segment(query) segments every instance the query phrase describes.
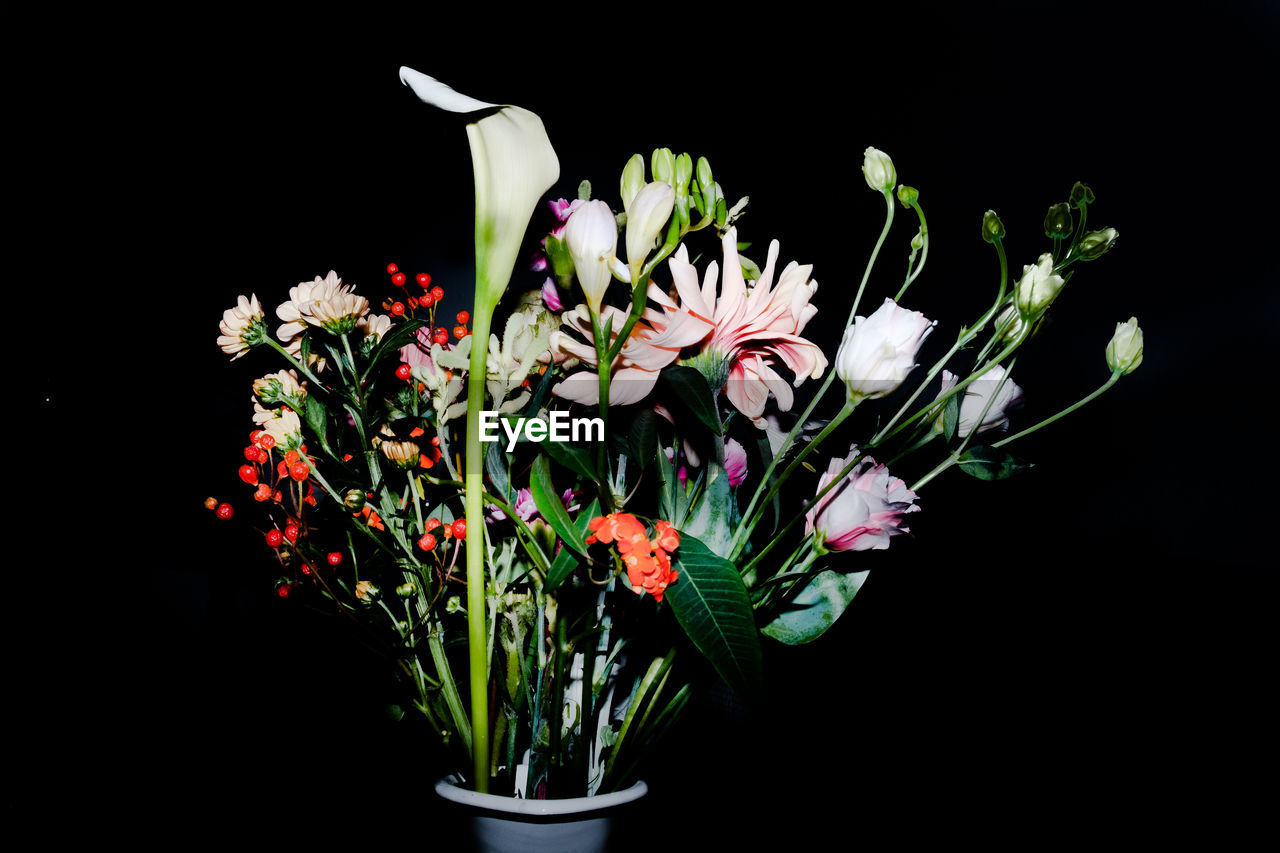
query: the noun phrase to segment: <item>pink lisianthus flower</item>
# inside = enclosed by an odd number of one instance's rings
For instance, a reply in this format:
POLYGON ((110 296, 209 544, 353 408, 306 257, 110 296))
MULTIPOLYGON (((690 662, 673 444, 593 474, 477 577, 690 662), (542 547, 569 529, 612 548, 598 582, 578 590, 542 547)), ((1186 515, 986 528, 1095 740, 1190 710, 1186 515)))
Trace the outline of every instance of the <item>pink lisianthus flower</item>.
POLYGON ((799 335, 818 310, 810 301, 818 286, 810 277, 812 266, 790 262, 773 281, 780 245, 772 240, 760 279, 747 287, 738 254, 736 229, 731 228, 722 239, 723 264, 717 297, 717 263, 709 263, 701 285, 682 245, 668 263, 683 308, 712 324, 711 332, 699 342, 699 353, 682 361, 700 370, 717 394, 721 388, 732 405, 763 429, 762 417, 770 395, 776 398, 779 410, 788 411, 794 403, 793 387, 797 387, 807 378, 821 378, 828 362, 820 347, 799 335), (777 372, 779 364, 795 376, 790 382, 777 372))
MULTIPOLYGON (((651 392, 662 369, 676 360, 682 349, 704 338, 712 328, 710 322, 678 305, 651 282, 647 296, 661 308, 646 310, 640 321, 635 324, 612 366, 609 402, 617 406, 638 403, 651 392)), ((550 345, 552 352, 578 359, 587 369, 574 372, 552 388, 552 394, 584 404, 599 403, 597 356, 593 343, 589 309, 585 304, 562 314, 562 325, 578 334, 573 336, 560 330, 551 334, 550 345)), ((611 346, 627 320, 627 313, 605 304, 601 309, 600 322, 608 331, 611 346)))
POLYGON ((738 441, 730 439, 725 442, 725 468, 730 486, 735 487, 739 485, 746 479, 748 467, 747 455, 743 446, 738 441))
MULTIPOLYGON (((816 531, 825 548, 832 551, 880 550, 888 548, 891 537, 910 531, 902 523, 905 515, 920 510, 914 502, 917 497, 900 478, 893 477, 885 466, 877 464, 870 458, 865 458, 846 475, 843 482, 837 485, 812 507, 806 515, 806 535, 816 531)), ((844 468, 860 455, 855 446, 846 458, 832 460, 818 484, 818 493, 835 479, 844 468)))

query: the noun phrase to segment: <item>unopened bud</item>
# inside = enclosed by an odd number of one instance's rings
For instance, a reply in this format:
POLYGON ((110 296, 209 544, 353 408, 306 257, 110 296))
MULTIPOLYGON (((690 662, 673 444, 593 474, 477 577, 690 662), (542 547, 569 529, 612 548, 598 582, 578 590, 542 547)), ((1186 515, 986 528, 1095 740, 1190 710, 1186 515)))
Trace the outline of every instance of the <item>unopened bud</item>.
POLYGON ((363 507, 366 501, 365 493, 359 489, 350 489, 345 494, 343 500, 344 505, 350 509, 357 510, 363 507))
POLYGON ((873 147, 868 147, 864 153, 863 173, 869 188, 884 193, 892 191, 897 182, 896 170, 889 155, 873 147))
POLYGON ((918 230, 916 234, 912 239, 910 243, 911 249, 915 252, 920 251, 923 247, 923 232, 918 230))
POLYGON ((1078 256, 1083 260, 1094 260, 1106 253, 1114 244, 1119 234, 1113 227, 1087 233, 1081 238, 1076 249, 1078 256))
POLYGON ((625 211, 630 208, 631 202, 645 184, 645 170, 644 161, 641 155, 637 153, 630 158, 623 169, 620 185, 620 194, 625 211))
POLYGON ((904 207, 910 207, 917 203, 919 193, 917 189, 906 185, 900 185, 897 190, 897 197, 904 207))
POLYGON ((988 210, 984 215, 982 222, 982 238, 985 242, 992 243, 998 239, 1002 239, 1005 235, 1005 228, 1002 222, 996 213, 992 210, 988 210))
POLYGON ((696 167, 696 172, 697 182, 704 195, 707 193, 713 184, 713 177, 711 167, 706 157, 700 157, 697 162, 696 167))
POLYGON ((410 581, 396 587, 396 594, 405 599, 412 596, 417 592, 417 587, 415 583, 410 581))
POLYGON ((682 197, 687 194, 688 188, 693 175, 693 162, 691 156, 687 153, 683 153, 675 159, 674 188, 678 196, 682 197))
POLYGON ((1069 196, 1069 202, 1072 207, 1079 209, 1095 201, 1094 194, 1090 187, 1081 182, 1076 182, 1073 186, 1069 196))
POLYGON ((640 264, 646 259, 659 235, 665 228, 671 216, 676 196, 670 185, 659 180, 646 185, 636 196, 629 211, 626 232, 627 261, 632 264, 640 264))
POLYGON ((1064 286, 1065 280, 1055 272, 1052 256, 1047 253, 1041 255, 1036 265, 1025 265, 1023 275, 1016 288, 1015 303, 1020 314, 1026 317, 1037 318, 1045 312, 1064 286))
POLYGON ((377 586, 368 580, 364 580, 357 583, 355 590, 355 594, 358 600, 367 604, 372 603, 378 596, 380 592, 377 586))
POLYGON ((651 159, 651 171, 654 180, 673 183, 675 174, 675 158, 670 148, 654 149, 651 159))
POLYGON ((1070 205, 1064 201, 1050 207, 1044 222, 1044 230, 1046 237, 1060 239, 1070 234, 1073 229, 1073 222, 1070 205))
POLYGON ((1106 349, 1106 357, 1108 365, 1113 372, 1124 374, 1132 373, 1141 363, 1143 356, 1143 334, 1135 317, 1131 317, 1127 323, 1118 323, 1115 332, 1106 349))

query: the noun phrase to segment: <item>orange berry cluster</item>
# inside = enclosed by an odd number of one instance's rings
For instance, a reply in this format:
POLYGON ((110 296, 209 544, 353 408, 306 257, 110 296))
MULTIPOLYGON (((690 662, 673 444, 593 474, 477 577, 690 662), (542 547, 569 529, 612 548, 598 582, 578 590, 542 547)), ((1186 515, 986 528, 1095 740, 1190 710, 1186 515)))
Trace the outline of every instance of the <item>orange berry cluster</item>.
POLYGON ((589 545, 598 542, 606 544, 615 543, 627 572, 628 580, 636 593, 642 595, 647 591, 657 601, 662 601, 665 589, 677 579, 678 572, 672 569, 669 553, 679 548, 679 532, 667 521, 657 520, 653 537, 649 538, 645 525, 630 513, 613 513, 591 519, 588 525, 591 532, 586 541, 589 545))

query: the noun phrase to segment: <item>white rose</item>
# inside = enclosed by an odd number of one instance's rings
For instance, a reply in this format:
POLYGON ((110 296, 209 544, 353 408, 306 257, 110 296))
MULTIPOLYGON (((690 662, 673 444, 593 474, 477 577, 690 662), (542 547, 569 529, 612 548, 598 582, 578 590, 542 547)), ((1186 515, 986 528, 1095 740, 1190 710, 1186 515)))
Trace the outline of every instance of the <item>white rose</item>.
POLYGON ((936 324, 921 313, 901 308, 891 299, 886 299, 883 305, 868 317, 856 317, 854 324, 847 329, 836 357, 835 366, 837 374, 846 385, 850 400, 884 397, 897 389, 916 365, 915 357, 924 340, 936 324))

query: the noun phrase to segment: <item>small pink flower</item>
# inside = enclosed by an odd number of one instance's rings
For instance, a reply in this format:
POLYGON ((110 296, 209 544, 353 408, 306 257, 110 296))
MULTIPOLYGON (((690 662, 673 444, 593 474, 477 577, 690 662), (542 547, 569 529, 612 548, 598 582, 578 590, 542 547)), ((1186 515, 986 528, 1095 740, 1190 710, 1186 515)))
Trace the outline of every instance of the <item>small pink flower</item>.
MULTIPOLYGON (((889 547, 890 538, 909 531, 902 523, 904 515, 920 510, 914 503, 916 496, 901 479, 892 476, 884 465, 879 465, 869 457, 861 460, 846 476, 843 482, 833 488, 807 514, 806 533, 818 532, 826 548, 833 551, 881 550, 889 547)), ((833 459, 819 481, 817 491, 821 492, 850 463, 859 457, 859 451, 854 447, 845 459, 833 459)))
POLYGON ((547 277, 541 289, 541 298, 544 305, 548 310, 555 312, 561 311, 563 306, 557 289, 551 277, 547 277))
POLYGON ((742 445, 734 439, 729 439, 725 444, 725 468, 728 478, 730 487, 736 487, 746 479, 748 464, 746 452, 742 445))

